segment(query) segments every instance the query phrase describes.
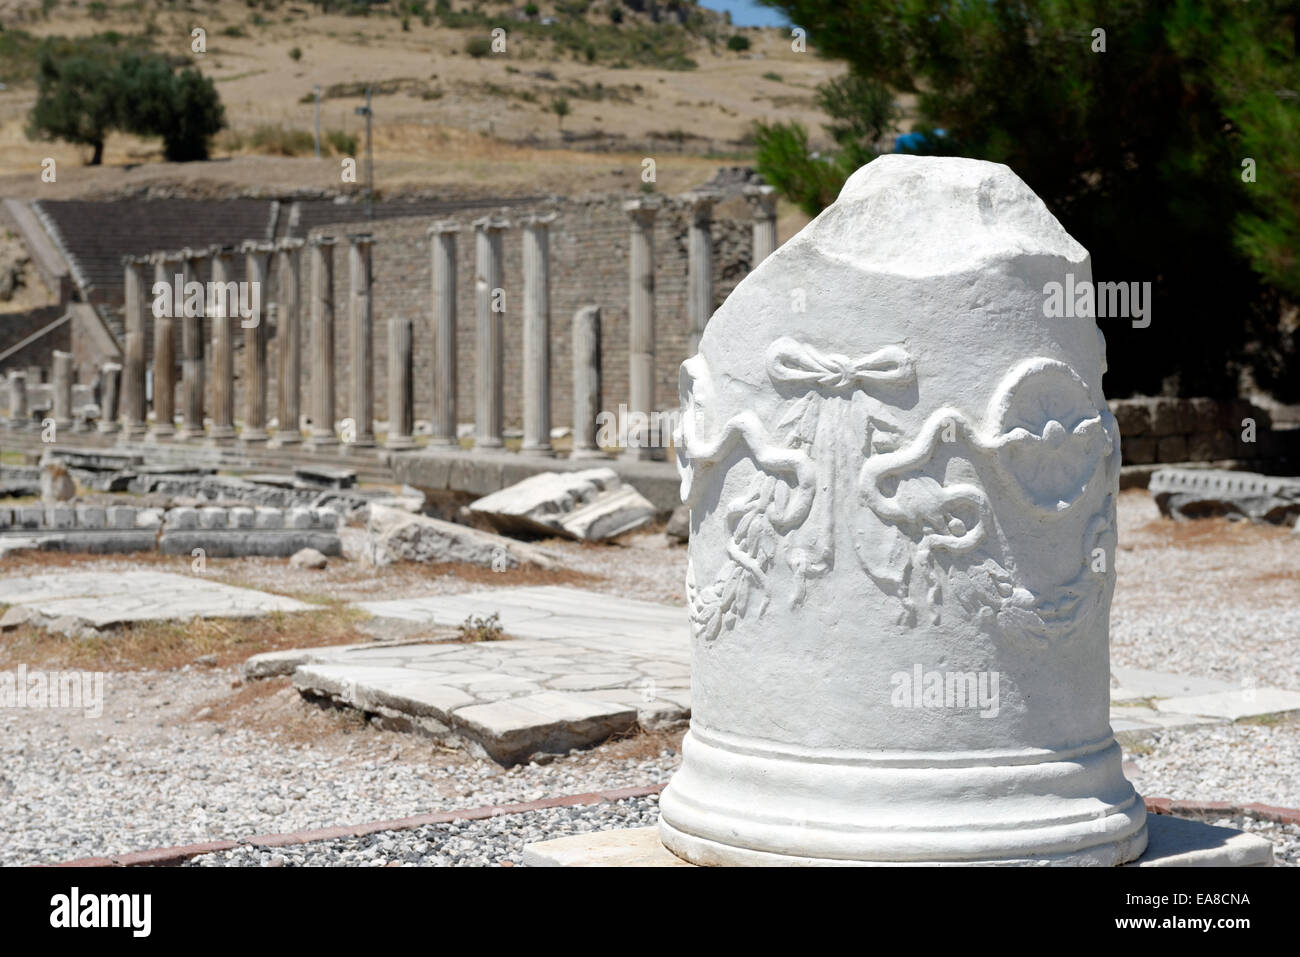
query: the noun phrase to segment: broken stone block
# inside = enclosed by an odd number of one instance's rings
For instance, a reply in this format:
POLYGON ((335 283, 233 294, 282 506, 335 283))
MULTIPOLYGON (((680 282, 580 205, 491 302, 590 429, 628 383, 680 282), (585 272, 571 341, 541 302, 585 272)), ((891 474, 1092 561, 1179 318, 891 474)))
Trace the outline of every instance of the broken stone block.
POLYGON ((674 509, 665 529, 666 536, 672 541, 679 543, 685 543, 689 541, 690 527, 690 509, 686 506, 679 506, 674 509))
POLYGON ((484 518, 498 530, 506 533, 559 534, 573 539, 597 541, 611 538, 652 521, 656 512, 654 506, 632 487, 622 483, 616 472, 608 467, 569 472, 549 472, 536 475, 475 501, 470 507, 471 512, 484 518))
POLYGON ((328 563, 326 556, 314 548, 304 548, 295 553, 289 561, 292 567, 318 570, 326 568, 328 563))
POLYGON ((528 564, 549 569, 559 567, 558 562, 541 549, 481 530, 420 515, 414 515, 400 509, 371 504, 367 526, 367 545, 364 558, 371 564, 380 567, 400 561, 416 561, 429 563, 464 562, 502 570, 528 564))
POLYGON ((1300 479, 1268 476, 1255 473, 1204 469, 1159 469, 1152 475, 1149 488, 1163 516, 1171 518, 1184 519, 1218 516, 1244 518, 1256 523, 1289 524, 1300 515, 1300 479))
POLYGON ((356 486, 357 479, 356 470, 319 465, 298 466, 294 470, 295 477, 299 480, 306 483, 324 488, 339 489, 348 489, 356 486))
POLYGON ((66 467, 58 462, 50 462, 42 466, 40 476, 40 492, 42 500, 48 502, 72 500, 76 494, 75 484, 66 467))

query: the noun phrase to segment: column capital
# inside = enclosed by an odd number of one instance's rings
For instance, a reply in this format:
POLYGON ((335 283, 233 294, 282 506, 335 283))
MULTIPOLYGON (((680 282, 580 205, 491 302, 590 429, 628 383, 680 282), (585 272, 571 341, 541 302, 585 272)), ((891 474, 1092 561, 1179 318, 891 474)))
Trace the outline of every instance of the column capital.
POLYGON ((481 232, 491 232, 502 231, 510 227, 511 223, 506 217, 497 215, 488 215, 474 220, 472 224, 474 229, 481 232))
POLYGON ((209 250, 204 248, 197 248, 185 247, 178 251, 180 258, 187 261, 205 258, 209 255, 209 250))
POLYGON ((558 220, 558 212, 554 210, 544 210, 525 214, 519 221, 521 226, 526 229, 543 229, 548 228, 558 220))
POLYGON ((768 184, 746 186, 742 192, 746 199, 754 208, 756 216, 761 218, 774 217, 776 213, 776 201, 775 188, 768 184))
POLYGON ((281 239, 274 244, 276 251, 284 253, 291 252, 295 252, 301 250, 307 243, 301 238, 287 237, 281 239))
POLYGON ((712 187, 699 187, 681 194, 680 199, 687 205, 695 209, 703 209, 710 212, 713 205, 721 200, 723 195, 721 191, 712 187))
POLYGON ((622 205, 623 211, 636 221, 644 224, 652 222, 661 208, 661 201, 655 196, 646 196, 625 200, 622 205))
POLYGON ((214 258, 232 258, 236 250, 233 245, 219 244, 214 244, 208 247, 208 255, 214 258))
POLYGON ((250 240, 244 242, 238 247, 239 251, 245 254, 267 254, 273 252, 275 248, 274 244, 267 242, 250 240))
POLYGON ((427 229, 426 234, 431 236, 438 235, 459 233, 463 227, 458 221, 452 220, 437 220, 427 229))
POLYGON ((310 236, 307 240, 308 244, 314 246, 332 246, 337 244, 338 240, 336 236, 330 235, 317 234, 310 236))
POLYGON ((347 234, 347 240, 354 246, 374 245, 375 239, 374 234, 366 232, 360 233, 347 234))

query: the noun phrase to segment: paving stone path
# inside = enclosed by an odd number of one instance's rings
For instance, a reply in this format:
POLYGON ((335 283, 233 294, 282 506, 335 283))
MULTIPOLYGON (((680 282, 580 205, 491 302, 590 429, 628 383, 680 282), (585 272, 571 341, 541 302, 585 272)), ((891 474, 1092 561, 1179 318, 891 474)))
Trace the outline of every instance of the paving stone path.
POLYGON ((251 677, 291 673, 299 690, 373 713, 389 726, 417 731, 437 737, 454 736, 477 746, 501 764, 517 763, 538 752, 560 753, 597 742, 636 725, 654 729, 684 723, 690 712, 689 642, 684 612, 677 608, 567 588, 547 586, 489 591, 455 596, 363 603, 359 606, 374 615, 441 626, 458 625, 471 615, 485 617, 495 612, 512 640, 469 644, 415 642, 362 645, 268 653, 251 658, 244 669, 251 677))
POLYGON ((30 608, 49 618, 72 617, 98 628, 126 622, 193 618, 250 617, 276 612, 308 611, 314 606, 286 597, 210 581, 201 577, 151 571, 95 572, 63 571, 32 576, 0 579, 0 603, 30 608))

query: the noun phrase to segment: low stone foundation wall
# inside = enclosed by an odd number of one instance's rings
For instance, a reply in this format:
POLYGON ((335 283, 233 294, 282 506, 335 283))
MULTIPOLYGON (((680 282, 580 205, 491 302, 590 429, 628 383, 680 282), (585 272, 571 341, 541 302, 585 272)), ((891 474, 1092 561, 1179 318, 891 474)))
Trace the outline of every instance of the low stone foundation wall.
POLYGON ((250 556, 289 557, 303 548, 313 548, 327 555, 341 555, 338 512, 328 508, 175 507, 170 509, 72 504, 0 506, 0 552, 26 547, 72 552, 123 553, 157 550, 166 555, 190 555, 198 548, 208 557, 235 557, 250 556))
POLYGON ((1124 465, 1269 459, 1279 454, 1268 412, 1246 400, 1187 399, 1156 397, 1111 400, 1109 406, 1118 423, 1122 439, 1122 460, 1124 465), (1253 441, 1245 439, 1250 421, 1254 422, 1253 441))

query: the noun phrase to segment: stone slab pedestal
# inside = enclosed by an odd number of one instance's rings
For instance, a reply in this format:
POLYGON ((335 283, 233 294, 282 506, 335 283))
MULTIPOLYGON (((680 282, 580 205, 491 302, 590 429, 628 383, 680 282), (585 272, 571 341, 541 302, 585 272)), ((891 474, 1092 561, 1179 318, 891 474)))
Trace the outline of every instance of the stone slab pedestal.
MULTIPOLYGON (((1266 867, 1274 864, 1272 843, 1259 836, 1194 820, 1152 814, 1147 819, 1148 840, 1146 852, 1126 867, 1266 867)), ((676 856, 664 846, 655 827, 612 830, 571 836, 524 846, 523 865, 537 867, 687 867, 696 866, 676 856)), ((844 866, 862 864, 854 861, 800 861, 781 855, 767 855, 755 864, 792 865, 815 863, 844 866)), ((1059 863, 1044 859, 1046 864, 1059 863)))

